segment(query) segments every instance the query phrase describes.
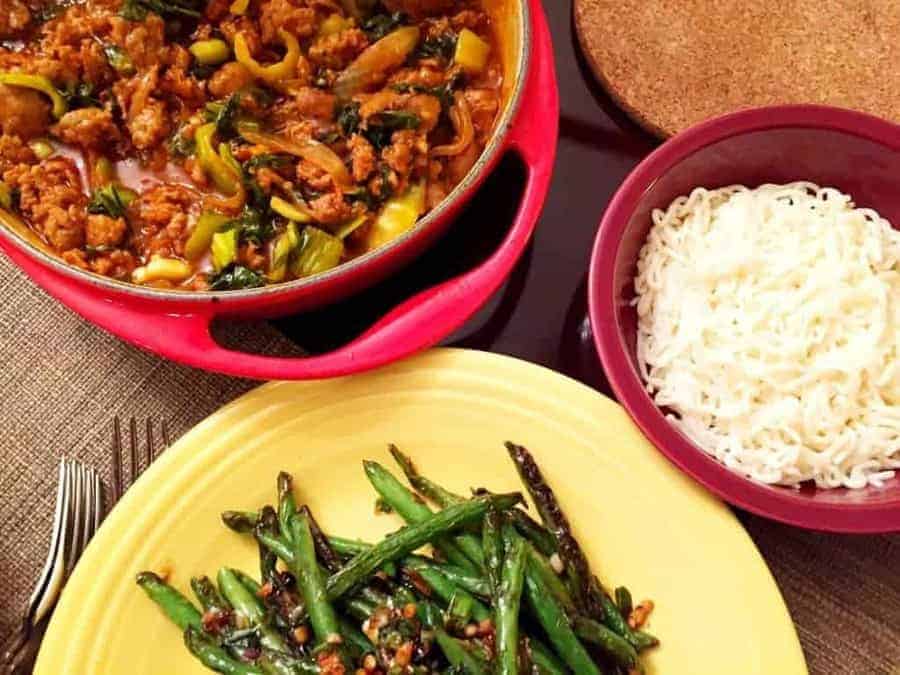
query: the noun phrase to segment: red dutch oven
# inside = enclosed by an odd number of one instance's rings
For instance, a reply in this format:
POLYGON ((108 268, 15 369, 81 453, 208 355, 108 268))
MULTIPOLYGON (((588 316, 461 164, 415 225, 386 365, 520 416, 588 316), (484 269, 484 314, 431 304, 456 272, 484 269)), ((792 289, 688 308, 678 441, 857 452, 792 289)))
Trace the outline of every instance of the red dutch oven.
POLYGON ((557 140, 559 106, 551 40, 540 0, 486 0, 485 7, 495 24, 505 70, 504 106, 491 141, 465 180, 434 210, 405 235, 387 245, 320 276, 259 289, 214 293, 196 293, 143 288, 83 272, 40 250, 17 233, 0 227, 0 248, 43 289, 88 320, 131 343, 180 363, 226 374, 259 379, 301 379, 340 376, 376 367, 427 348, 453 332, 478 310, 503 283, 530 240, 549 188, 557 140), (424 251, 439 238, 503 156, 508 151, 519 153, 527 168, 527 179, 521 204, 508 234, 492 256, 474 269, 420 293, 400 304, 354 341, 336 351, 311 357, 283 358, 232 351, 218 344, 210 334, 211 323, 218 318, 272 318, 311 309, 341 299, 382 279, 424 251))

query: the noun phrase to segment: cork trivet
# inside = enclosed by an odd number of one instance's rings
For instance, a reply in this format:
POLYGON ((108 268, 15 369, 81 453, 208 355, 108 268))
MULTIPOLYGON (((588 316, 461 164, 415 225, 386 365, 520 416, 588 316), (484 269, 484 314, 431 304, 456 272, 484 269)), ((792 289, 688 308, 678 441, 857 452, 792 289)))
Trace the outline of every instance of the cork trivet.
POLYGON ((575 24, 586 58, 597 77, 621 107, 641 125, 655 135, 668 136, 709 117, 753 106, 793 103, 821 103, 860 110, 900 122, 900 1, 894 0, 628 0, 574 0, 575 24))

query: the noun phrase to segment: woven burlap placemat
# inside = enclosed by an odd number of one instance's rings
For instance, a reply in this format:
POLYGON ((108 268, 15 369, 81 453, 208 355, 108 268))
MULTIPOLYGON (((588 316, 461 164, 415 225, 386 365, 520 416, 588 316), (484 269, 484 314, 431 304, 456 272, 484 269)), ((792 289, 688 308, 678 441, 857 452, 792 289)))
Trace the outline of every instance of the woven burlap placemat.
POLYGON ((575 0, 575 24, 586 58, 592 70, 619 105, 642 126, 658 136, 668 136, 706 118, 747 107, 791 103, 819 103, 861 110, 889 119, 900 120, 900 43, 900 4, 895 0, 867 0, 855 3, 844 0, 760 0, 575 0))
MULTIPOLYGON (((213 375, 169 363, 116 340, 78 318, 36 288, 0 254, 0 524, 0 639, 9 634, 45 558, 53 512, 58 461, 63 453, 100 468, 108 484, 110 477, 109 454, 113 416, 166 419, 174 436, 180 435, 218 408, 257 384, 213 375)), ((745 515, 741 518, 769 564, 792 612, 812 673, 872 675, 891 672, 900 662, 900 536, 844 537, 810 533, 745 515)), ((232 337, 252 351, 289 353, 294 347, 267 324, 237 326, 232 337)), ((778 674, 778 664, 768 664, 768 673, 778 674)), ((697 602, 703 603, 703 589, 697 589, 697 602)), ((727 621, 727 617, 709 616, 709 621, 727 621)), ((128 674, 127 663, 119 672, 128 674)))

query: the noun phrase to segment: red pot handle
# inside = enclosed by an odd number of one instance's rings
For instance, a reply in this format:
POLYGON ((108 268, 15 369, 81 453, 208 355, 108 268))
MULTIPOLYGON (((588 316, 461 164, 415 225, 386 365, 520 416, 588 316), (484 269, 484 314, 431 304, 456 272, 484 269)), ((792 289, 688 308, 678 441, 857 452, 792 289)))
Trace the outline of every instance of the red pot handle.
POLYGON ((40 265, 14 246, 4 246, 9 254, 44 287, 77 312, 121 337, 176 361, 224 374, 261 379, 309 379, 339 376, 372 368, 404 357, 436 344, 470 318, 505 281, 530 239, 549 188, 555 156, 559 107, 551 40, 540 0, 529 0, 533 30, 529 80, 522 94, 521 108, 508 135, 508 147, 520 153, 528 170, 523 200, 509 233, 494 254, 477 268, 424 291, 397 306, 353 342, 334 351, 310 357, 271 357, 230 350, 218 344, 210 335, 210 323, 216 314, 200 308, 197 313, 156 315, 150 306, 144 312, 139 305, 105 300, 75 284, 41 283, 52 271, 40 265))

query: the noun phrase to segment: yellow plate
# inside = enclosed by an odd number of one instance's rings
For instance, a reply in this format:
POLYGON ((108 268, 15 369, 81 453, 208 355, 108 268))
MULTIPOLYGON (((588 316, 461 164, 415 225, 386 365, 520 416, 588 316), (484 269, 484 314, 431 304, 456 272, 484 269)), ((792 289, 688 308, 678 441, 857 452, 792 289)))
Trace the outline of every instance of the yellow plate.
POLYGON ((294 473, 298 498, 309 504, 327 532, 373 539, 399 526, 395 516, 374 516, 373 495, 360 467, 363 457, 389 462, 385 444, 394 442, 413 456, 421 469, 457 491, 483 485, 500 492, 521 487, 501 442, 510 438, 531 448, 567 512, 596 569, 609 586, 627 584, 639 599, 651 598, 657 603, 648 628, 664 642, 651 656, 649 673, 702 675, 801 674, 807 671, 792 622, 771 575, 747 534, 727 508, 683 476, 645 441, 619 406, 588 388, 551 371, 518 360, 474 351, 437 350, 373 373, 328 381, 270 384, 253 391, 205 420, 166 452, 129 491, 95 537, 60 600, 36 668, 37 675, 163 675, 205 673, 183 647, 180 634, 134 584, 134 576, 143 569, 171 572, 173 584, 185 591, 192 574, 213 574, 222 564, 257 571, 256 545, 220 525, 219 514, 224 509, 251 509, 275 499, 275 477, 280 468, 294 473))

